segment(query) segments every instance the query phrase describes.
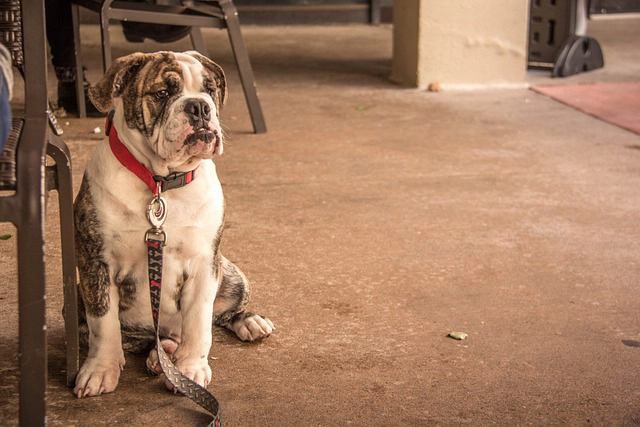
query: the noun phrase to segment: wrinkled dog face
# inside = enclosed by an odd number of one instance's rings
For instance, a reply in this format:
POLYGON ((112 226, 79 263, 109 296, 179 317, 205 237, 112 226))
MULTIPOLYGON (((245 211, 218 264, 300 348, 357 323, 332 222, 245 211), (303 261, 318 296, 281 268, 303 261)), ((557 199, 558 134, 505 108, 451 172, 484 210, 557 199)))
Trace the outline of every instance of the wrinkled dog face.
POLYGON ((118 59, 100 82, 90 90, 90 98, 99 110, 107 111, 114 105, 122 107, 127 128, 142 137, 158 157, 169 163, 181 163, 193 157, 210 158, 223 152, 223 139, 219 119, 219 111, 226 98, 226 82, 223 70, 209 59, 195 52, 176 53, 172 52, 160 52, 153 54, 136 53, 118 59))

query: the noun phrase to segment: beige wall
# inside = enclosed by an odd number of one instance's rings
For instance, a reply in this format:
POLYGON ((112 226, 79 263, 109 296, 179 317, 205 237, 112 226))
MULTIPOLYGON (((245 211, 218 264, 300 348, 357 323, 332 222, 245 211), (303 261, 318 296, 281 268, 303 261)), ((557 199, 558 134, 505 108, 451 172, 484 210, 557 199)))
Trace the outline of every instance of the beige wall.
POLYGON ((489 86, 517 86, 525 84, 529 0, 394 0, 394 31, 393 58, 391 79, 403 85, 424 88, 436 81, 444 88, 471 88, 489 86))

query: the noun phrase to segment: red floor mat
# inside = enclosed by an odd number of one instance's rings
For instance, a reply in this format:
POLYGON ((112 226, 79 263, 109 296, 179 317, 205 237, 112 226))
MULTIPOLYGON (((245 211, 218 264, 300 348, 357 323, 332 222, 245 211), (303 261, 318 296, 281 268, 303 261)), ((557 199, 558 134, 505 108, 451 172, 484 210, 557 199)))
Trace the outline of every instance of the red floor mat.
POLYGON ((602 120, 640 134, 640 83, 604 83, 598 84, 554 85, 533 87, 532 90, 550 97, 571 107, 602 120))

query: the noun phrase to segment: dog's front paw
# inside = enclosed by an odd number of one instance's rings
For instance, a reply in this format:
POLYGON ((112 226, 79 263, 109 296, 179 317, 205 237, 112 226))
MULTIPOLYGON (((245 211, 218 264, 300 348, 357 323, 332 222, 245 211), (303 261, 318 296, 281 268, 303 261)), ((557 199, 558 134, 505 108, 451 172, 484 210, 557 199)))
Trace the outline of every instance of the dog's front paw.
MULTIPOLYGON (((174 363, 176 367, 181 373, 201 386, 206 388, 211 381, 212 373, 211 369, 208 363, 207 356, 193 358, 189 357, 181 360, 178 347, 178 350, 174 356, 174 363)), ((171 391, 176 391, 172 383, 167 379, 165 379, 165 386, 171 391)))
POLYGON ((73 391, 78 398, 89 396, 97 396, 101 394, 114 391, 118 384, 120 373, 124 365, 124 358, 120 361, 116 360, 106 360, 95 357, 89 357, 85 361, 80 370, 76 379, 76 384, 73 391))
POLYGON ((240 339, 244 341, 254 341, 266 338, 275 330, 275 326, 271 320, 262 316, 254 314, 248 314, 248 315, 234 322, 230 326, 231 330, 233 330, 240 339))

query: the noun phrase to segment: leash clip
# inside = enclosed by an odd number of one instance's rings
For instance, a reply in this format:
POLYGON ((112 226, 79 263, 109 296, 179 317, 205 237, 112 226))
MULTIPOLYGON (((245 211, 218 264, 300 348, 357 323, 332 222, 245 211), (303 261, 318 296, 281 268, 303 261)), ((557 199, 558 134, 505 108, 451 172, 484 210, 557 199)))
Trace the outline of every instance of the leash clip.
POLYGON ((145 240, 147 243, 152 241, 160 243, 163 246, 167 244, 167 234, 164 230, 160 229, 153 229, 153 228, 146 231, 145 236, 145 240))
POLYGON ((167 243, 167 233, 162 228, 163 225, 166 219, 167 211, 167 204, 166 199, 161 196, 161 184, 157 183, 157 192, 151 200, 147 209, 147 218, 152 227, 152 228, 146 231, 145 238, 148 242, 151 235, 156 236, 153 240, 161 241, 165 246, 167 243))

